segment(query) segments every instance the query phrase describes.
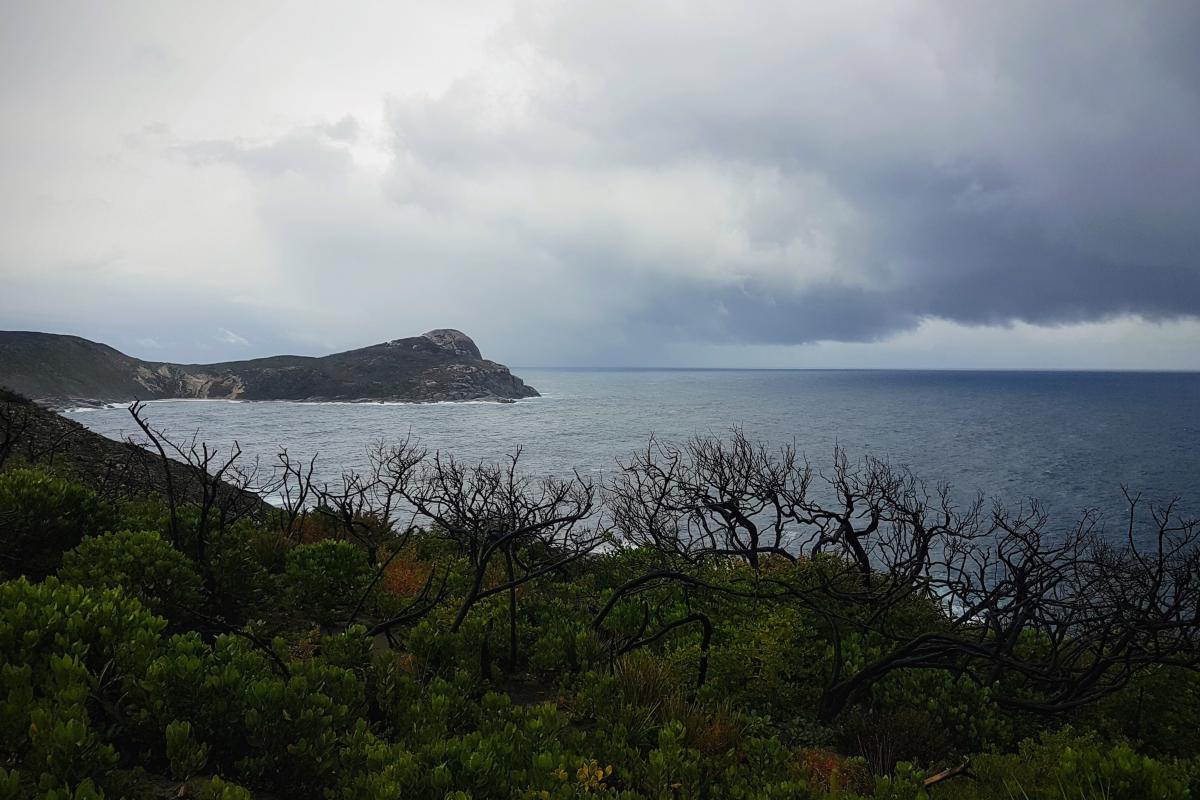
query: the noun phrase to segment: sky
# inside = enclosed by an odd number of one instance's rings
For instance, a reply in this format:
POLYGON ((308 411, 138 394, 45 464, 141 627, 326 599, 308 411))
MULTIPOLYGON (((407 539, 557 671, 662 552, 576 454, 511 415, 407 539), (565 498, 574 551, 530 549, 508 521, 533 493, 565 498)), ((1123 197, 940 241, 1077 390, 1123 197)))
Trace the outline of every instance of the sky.
POLYGON ((488 357, 516 366, 1200 369, 1200 4, 1181 2, 638 2, 49 3, 0 1, 0 328, 75 333, 147 359, 198 362, 288 353, 325 354, 450 326, 469 333, 488 357))

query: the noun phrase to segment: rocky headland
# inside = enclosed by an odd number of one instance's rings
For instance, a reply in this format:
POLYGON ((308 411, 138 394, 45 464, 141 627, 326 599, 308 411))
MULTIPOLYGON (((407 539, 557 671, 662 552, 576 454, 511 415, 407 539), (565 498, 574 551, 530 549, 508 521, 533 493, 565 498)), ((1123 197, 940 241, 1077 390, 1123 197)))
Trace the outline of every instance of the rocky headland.
POLYGON ((437 329, 423 334, 320 357, 286 355, 211 364, 184 364, 148 361, 131 357, 109 346, 75 336, 23 331, 0 332, 0 384, 51 408, 61 408, 145 400, 174 399, 233 399, 242 400, 439 402, 481 400, 503 402, 538 396, 538 392, 497 362, 486 360, 470 337, 454 329, 437 329))

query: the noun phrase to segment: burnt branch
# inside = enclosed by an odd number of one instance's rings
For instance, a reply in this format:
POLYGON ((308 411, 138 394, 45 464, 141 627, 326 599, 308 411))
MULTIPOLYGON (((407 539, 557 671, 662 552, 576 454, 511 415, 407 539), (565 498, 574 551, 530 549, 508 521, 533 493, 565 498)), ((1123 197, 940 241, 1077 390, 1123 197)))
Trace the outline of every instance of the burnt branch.
POLYGON ((597 489, 577 473, 569 480, 550 478, 535 479, 520 473, 520 448, 502 462, 469 464, 439 453, 413 461, 407 479, 399 483, 399 493, 416 514, 430 525, 432 533, 452 543, 469 566, 470 582, 450 630, 458 631, 475 605, 494 594, 507 593, 509 608, 509 665, 516 664, 516 629, 517 587, 560 571, 594 550, 605 538, 587 525, 596 503, 597 489))
POLYGON ((658 566, 618 587, 593 622, 597 629, 621 600, 673 585, 691 586, 732 597, 745 596, 768 602, 798 602, 821 618, 834 645, 819 716, 830 721, 870 686, 899 669, 948 669, 992 688, 1000 706, 1039 713, 1061 713, 1095 701, 1125 686, 1139 671, 1161 664, 1200 668, 1200 526, 1180 518, 1174 503, 1152 507, 1130 493, 1124 543, 1107 538, 1096 513, 1085 514, 1067 531, 1052 529, 1047 513, 1035 503, 1011 511, 995 504, 988 514, 982 496, 958 505, 949 486, 930 488, 906 469, 872 457, 853 464, 841 448, 835 449, 832 470, 817 474, 788 447, 772 452, 735 430, 729 440, 699 436, 680 447, 654 439, 621 467, 607 488, 608 512, 623 541, 656 554, 658 566), (729 558, 749 566, 751 577, 736 583, 704 580, 703 566, 729 558), (848 635, 867 637, 882 650, 876 661, 862 665, 848 661, 842 644, 848 635), (770 558, 806 561, 802 583, 763 570, 770 558), (910 613, 921 608, 930 625, 914 631, 910 613))

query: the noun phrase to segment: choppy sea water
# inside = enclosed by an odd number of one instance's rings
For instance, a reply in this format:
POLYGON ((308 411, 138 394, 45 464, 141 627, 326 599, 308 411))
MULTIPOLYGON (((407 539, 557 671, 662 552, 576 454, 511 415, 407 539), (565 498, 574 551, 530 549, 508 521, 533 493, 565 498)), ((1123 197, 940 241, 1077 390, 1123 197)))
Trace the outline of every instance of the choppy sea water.
MULTIPOLYGON (((1063 525, 1087 508, 1100 508, 1116 527, 1123 511, 1121 484, 1160 500, 1180 497, 1181 507, 1200 517, 1200 373, 1101 373, 1077 372, 644 370, 515 369, 544 396, 511 404, 335 404, 162 401, 146 407, 151 423, 180 439, 198 431, 207 442, 225 445, 236 438, 247 455, 269 463, 281 446, 297 456, 319 455, 320 473, 330 477, 363 466, 370 442, 414 435, 425 445, 471 459, 493 459, 523 445, 523 465, 532 474, 580 472, 602 477, 653 434, 675 440, 741 426, 751 437, 772 442, 795 442, 816 467, 828 466, 835 443, 854 455, 874 454, 907 466, 932 484, 947 482, 965 498, 979 492, 1010 504, 1038 497, 1063 525)), ((120 438, 137 432, 125 408, 68 411, 72 418, 105 435, 120 438)))

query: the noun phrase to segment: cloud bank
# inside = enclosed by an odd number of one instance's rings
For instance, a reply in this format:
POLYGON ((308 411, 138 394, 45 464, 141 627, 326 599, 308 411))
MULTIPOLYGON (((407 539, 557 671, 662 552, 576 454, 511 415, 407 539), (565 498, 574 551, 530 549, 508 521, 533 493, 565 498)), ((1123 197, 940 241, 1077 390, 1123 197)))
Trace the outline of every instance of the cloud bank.
POLYGON ((519 364, 696 364, 967 366, 1045 366, 1045 346, 1066 366, 1200 366, 1180 343, 1200 329, 1200 10, 1186 4, 815 4, 753 3, 522 3, 446 12, 398 8, 392 21, 357 8, 336 19, 258 5, 230 30, 166 11, 132 7, 66 58, 85 22, 56 7, 28 5, 3 37, 28 41, 5 59, 4 111, 26 110, 22 122, 0 137, 0 166, 9 178, 0 271, 12 291, 0 307, 4 319, 45 327, 69 323, 131 342, 144 336, 199 357, 249 349, 339 349, 451 324, 473 333, 487 352, 519 364), (1109 361, 1106 331, 1123 331, 1146 348, 1109 361), (50 106, 73 98, 84 107, 52 119, 50 106), (101 104, 82 97, 87 82, 101 82, 101 104), (122 325, 131 308, 144 309, 141 328, 122 325), (163 310, 187 297, 184 320, 163 310), (973 356, 954 347, 967 339, 980 342, 973 356))

